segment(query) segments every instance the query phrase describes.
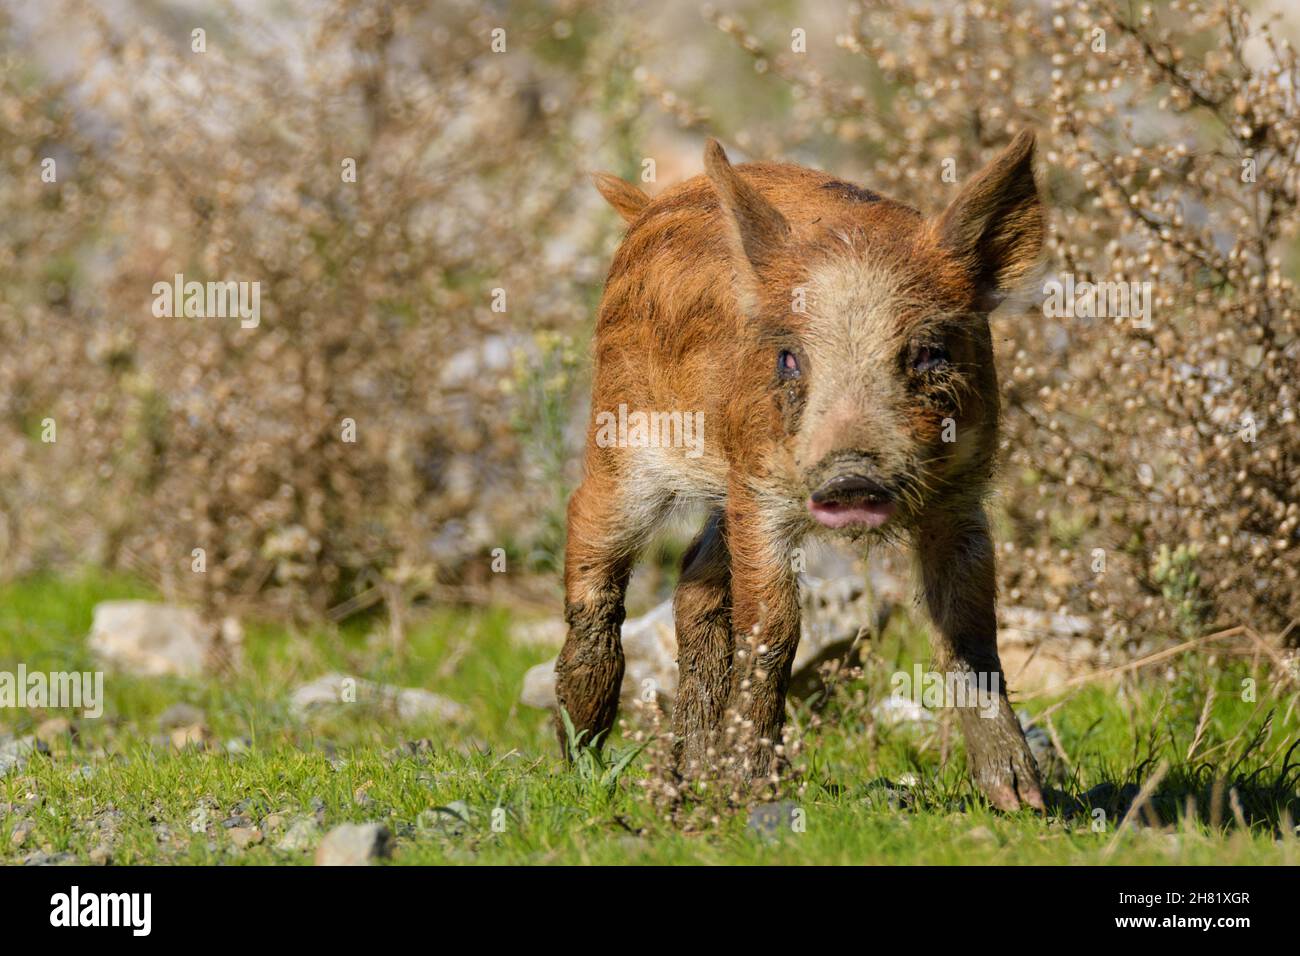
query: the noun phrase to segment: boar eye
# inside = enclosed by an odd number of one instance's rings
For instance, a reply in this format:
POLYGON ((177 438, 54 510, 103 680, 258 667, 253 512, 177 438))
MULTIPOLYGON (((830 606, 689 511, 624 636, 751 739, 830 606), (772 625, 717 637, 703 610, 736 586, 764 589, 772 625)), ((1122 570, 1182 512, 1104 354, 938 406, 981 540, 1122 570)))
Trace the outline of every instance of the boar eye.
POLYGON ((777 359, 777 369, 779 377, 784 380, 794 379, 800 376, 800 366, 797 358, 792 351, 783 350, 779 352, 777 359))
POLYGON ((948 352, 942 346, 931 344, 921 346, 915 349, 911 363, 913 371, 920 373, 924 373, 936 370, 946 366, 950 361, 948 352))

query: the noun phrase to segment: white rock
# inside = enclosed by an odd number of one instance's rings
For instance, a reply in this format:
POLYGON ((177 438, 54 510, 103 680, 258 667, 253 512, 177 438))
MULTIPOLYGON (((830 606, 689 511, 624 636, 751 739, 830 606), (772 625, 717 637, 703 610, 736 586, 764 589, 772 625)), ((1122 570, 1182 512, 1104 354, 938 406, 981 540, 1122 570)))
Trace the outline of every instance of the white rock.
POLYGON ((360 703, 394 711, 400 719, 407 720, 430 716, 449 722, 458 722, 466 717, 465 707, 442 695, 421 688, 401 688, 339 673, 329 673, 294 690, 290 698, 290 707, 295 716, 302 717, 314 710, 360 703))
POLYGON ((194 609, 155 602, 132 600, 103 602, 95 606, 88 645, 93 654, 108 667, 141 676, 197 676, 224 663, 238 664, 242 645, 242 632, 234 618, 226 618, 219 627, 206 623, 194 609))
POLYGON ((676 661, 677 650, 675 630, 671 600, 657 606, 647 614, 625 623, 622 632, 622 641, 626 662, 622 693, 625 698, 634 698, 653 692, 667 700, 673 699, 677 688, 678 676, 676 661))
POLYGON ((326 835, 317 848, 314 863, 319 866, 365 866, 378 859, 388 857, 391 852, 391 833, 381 824, 368 823, 364 824, 343 824, 333 829, 326 835))
POLYGON ((529 669, 525 674, 519 701, 529 706, 541 709, 547 709, 555 706, 555 687, 556 683, 555 666, 556 661, 553 659, 529 669))
POLYGON ((29 735, 22 737, 0 736, 0 777, 12 771, 21 771, 27 763, 30 756, 40 750, 42 745, 34 736, 29 735))
POLYGON ((1004 606, 999 608, 1000 619, 999 640, 1006 643, 1041 644, 1046 638, 1086 638, 1092 630, 1092 623, 1088 618, 1059 611, 1055 613, 1020 606, 1004 606))
POLYGON ((1009 683, 1019 691, 1049 689, 1060 686, 1076 674, 1104 666, 1102 636, 1087 617, 1016 606, 999 607, 999 643, 1003 666, 1009 683))
POLYGON ((320 835, 320 829, 315 820, 308 816, 295 820, 276 845, 276 849, 282 852, 293 853, 300 853, 311 849, 320 835))
POLYGON ((933 723, 936 719, 935 715, 920 704, 908 698, 891 695, 873 706, 871 713, 874 719, 883 725, 892 727, 902 725, 923 725, 933 723))

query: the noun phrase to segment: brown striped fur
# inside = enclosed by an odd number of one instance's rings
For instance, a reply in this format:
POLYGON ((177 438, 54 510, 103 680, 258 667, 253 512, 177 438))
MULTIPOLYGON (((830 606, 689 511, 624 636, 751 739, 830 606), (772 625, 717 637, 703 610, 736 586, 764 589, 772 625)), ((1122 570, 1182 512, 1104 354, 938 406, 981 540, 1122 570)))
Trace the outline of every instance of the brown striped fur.
MULTIPOLYGON (((987 312, 1029 275, 1039 255, 1044 225, 1033 170, 1033 136, 1023 132, 934 218, 830 175, 791 164, 755 163, 733 167, 716 141, 706 146, 705 172, 651 200, 634 186, 600 173, 595 185, 630 225, 611 266, 596 324, 593 411, 581 484, 570 502, 565 578, 568 637, 557 664, 557 697, 579 730, 598 738, 612 727, 623 670, 619 633, 625 588, 636 555, 665 514, 682 501, 704 502, 711 515, 686 556, 675 603, 681 677, 673 724, 682 763, 703 761, 729 708, 752 726, 757 740, 748 758, 755 777, 772 769, 800 624, 792 551, 809 534, 835 534, 861 544, 888 537, 913 543, 942 668, 999 674, 994 611, 993 549, 982 507, 997 442, 998 398, 987 312), (672 447, 600 447, 596 415, 628 410, 704 412, 703 453, 694 458, 672 447), (811 497, 850 480, 872 487, 831 505, 893 510, 881 528, 861 523, 832 531, 815 519, 811 497), (787 352, 799 366, 797 377, 777 371, 787 352)), ((1036 770, 1004 694, 992 719, 963 709, 970 771, 999 807, 1042 806, 1036 770)))

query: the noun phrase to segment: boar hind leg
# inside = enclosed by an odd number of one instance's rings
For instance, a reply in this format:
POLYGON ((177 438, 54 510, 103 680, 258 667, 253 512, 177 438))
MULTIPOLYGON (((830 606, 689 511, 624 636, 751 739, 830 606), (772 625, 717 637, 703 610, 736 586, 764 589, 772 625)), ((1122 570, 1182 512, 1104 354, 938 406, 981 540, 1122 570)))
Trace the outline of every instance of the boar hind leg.
POLYGON ((704 769, 708 750, 720 728, 730 690, 733 649, 729 557, 725 536, 725 519, 722 510, 713 511, 683 558, 681 575, 674 596, 674 618, 677 636, 679 681, 673 713, 676 759, 681 772, 704 769))
POLYGON ((800 610, 797 584, 790 553, 790 543, 775 532, 756 499, 733 489, 727 511, 728 546, 731 554, 732 612, 735 651, 728 719, 734 714, 741 721, 736 729, 743 752, 743 775, 757 782, 779 770, 786 696, 800 633, 800 610))
POLYGON ((583 744, 602 744, 614 723, 625 665, 620 632, 625 615, 624 598, 633 563, 650 532, 666 510, 666 505, 629 494, 621 481, 592 467, 589 459, 587 476, 569 501, 565 569, 565 616, 569 631, 556 663, 557 733, 562 754, 569 757, 567 732, 560 711, 567 713, 583 744))
POLYGON ((954 675, 955 682, 945 681, 946 686, 965 685, 956 691, 966 699, 957 701, 972 777, 993 804, 1003 810, 1017 810, 1023 805, 1044 808, 1036 765, 1008 699, 996 642, 994 554, 984 514, 978 510, 956 519, 946 515, 927 523, 917 542, 924 596, 937 631, 936 662, 945 676, 954 675))

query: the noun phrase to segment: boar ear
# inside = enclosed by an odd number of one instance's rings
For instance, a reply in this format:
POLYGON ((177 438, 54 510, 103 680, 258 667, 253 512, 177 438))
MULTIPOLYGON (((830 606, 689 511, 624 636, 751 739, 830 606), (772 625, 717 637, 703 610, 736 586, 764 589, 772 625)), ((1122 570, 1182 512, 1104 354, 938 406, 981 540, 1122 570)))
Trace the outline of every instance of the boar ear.
POLYGON ((963 186, 957 196, 936 222, 935 227, 940 243, 961 262, 975 279, 982 306, 991 308, 1032 274, 1041 252, 1044 231, 1043 212, 1034 176, 1033 163, 1035 140, 1033 131, 1025 130, 1018 134, 1013 142, 963 186))
POLYGON ((720 144, 711 138, 705 147, 704 166, 721 203, 743 308, 748 310, 753 306, 758 288, 758 275, 767 266, 774 262, 790 236, 790 228, 783 215, 733 168, 720 144))
POLYGON ((593 172, 591 178, 593 183, 602 196, 620 215, 628 223, 633 222, 649 202, 649 197, 635 185, 611 174, 603 172, 593 172))

